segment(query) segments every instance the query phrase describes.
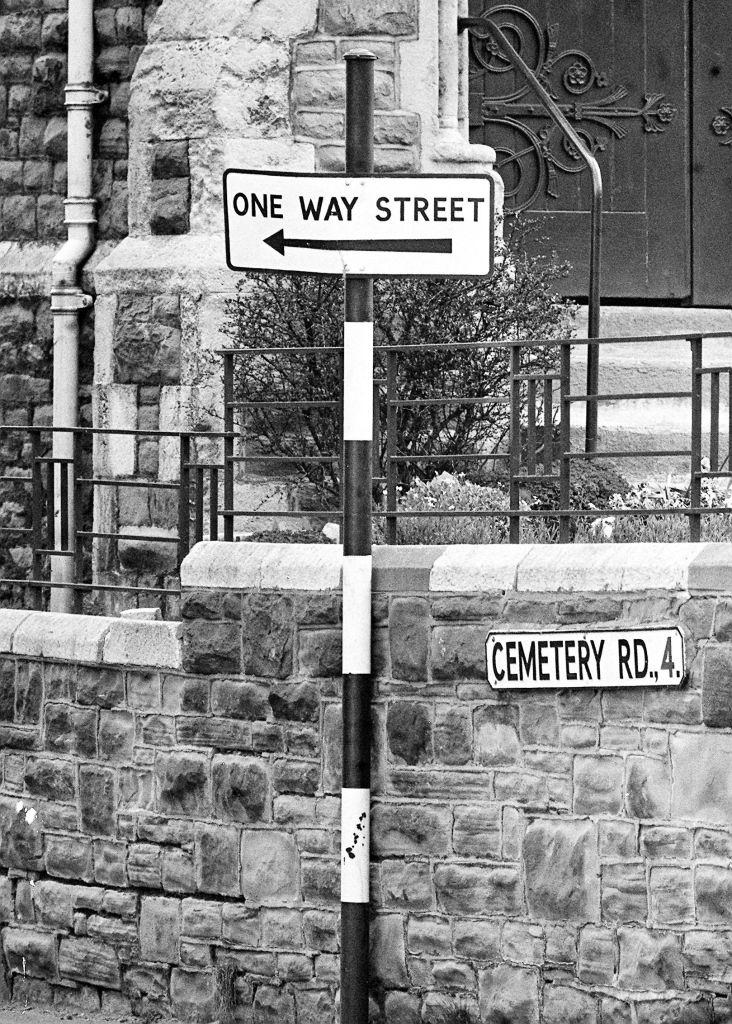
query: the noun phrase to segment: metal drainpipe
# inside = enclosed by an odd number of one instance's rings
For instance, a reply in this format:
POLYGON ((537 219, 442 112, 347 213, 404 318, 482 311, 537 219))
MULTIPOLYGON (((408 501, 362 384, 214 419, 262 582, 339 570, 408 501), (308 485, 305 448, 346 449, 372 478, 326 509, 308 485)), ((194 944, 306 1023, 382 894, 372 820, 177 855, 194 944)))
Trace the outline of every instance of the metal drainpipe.
MULTIPOLYGON (((68 178, 65 217, 67 240, 54 258, 52 268, 51 309, 53 316, 53 426, 66 428, 78 426, 78 400, 80 312, 92 305, 93 299, 80 288, 80 270, 95 248, 95 201, 92 196, 92 161, 93 107, 105 99, 107 94, 92 85, 94 52, 93 41, 93 0, 68 0, 68 75, 65 96, 68 130, 68 178)), ((55 466, 54 478, 55 512, 55 548, 61 549, 61 473, 72 473, 70 465, 55 466)), ((74 558, 67 556, 51 557, 51 581, 55 583, 73 583, 74 558)), ((53 434, 53 459, 71 459, 73 455, 73 433, 66 432, 53 434)), ((72 611, 73 592, 65 586, 51 588, 50 607, 52 611, 72 611)), ((68 486, 69 547, 74 550, 76 539, 74 533, 74 486, 68 486)))

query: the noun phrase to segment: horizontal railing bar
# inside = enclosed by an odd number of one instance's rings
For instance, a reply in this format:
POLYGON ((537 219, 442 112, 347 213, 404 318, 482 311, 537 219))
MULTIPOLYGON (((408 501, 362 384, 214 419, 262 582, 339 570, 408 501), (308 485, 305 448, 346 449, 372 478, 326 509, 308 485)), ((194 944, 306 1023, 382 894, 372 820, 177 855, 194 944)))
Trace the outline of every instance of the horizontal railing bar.
POLYGON ((31 534, 33 531, 31 527, 18 527, 0 526, 0 533, 17 534, 31 534))
POLYGON ((435 461, 439 462, 448 461, 481 460, 483 461, 494 460, 507 460, 511 458, 509 453, 482 454, 480 453, 463 453, 461 454, 429 455, 404 455, 396 454, 390 457, 391 462, 416 462, 435 461))
POLYGON ((673 450, 640 450, 618 451, 576 452, 567 452, 563 453, 564 457, 575 459, 618 458, 644 458, 656 456, 671 457, 691 457, 691 450, 673 450))
POLYGON ((258 401, 252 402, 244 400, 227 403, 228 408, 250 409, 283 407, 288 408, 337 408, 341 403, 335 400, 312 401, 308 400, 296 400, 282 399, 280 400, 258 401))
POLYGON ((132 429, 122 428, 68 427, 17 425, 0 425, 0 431, 35 433, 71 433, 93 435, 127 436, 164 437, 178 438, 183 435, 192 438, 218 438, 235 437, 237 432, 215 431, 173 431, 132 429))
POLYGON ((124 478, 95 478, 81 477, 77 479, 77 483, 86 485, 101 486, 144 487, 157 489, 178 490, 180 484, 148 480, 132 480, 124 478))
POLYGON ((704 375, 716 373, 732 373, 732 366, 712 366, 708 367, 703 367, 694 371, 698 375, 704 375))
MULTIPOLYGON (((210 462, 192 462, 184 464, 184 468, 191 469, 214 469, 223 470, 224 467, 222 463, 210 462)), ((179 485, 174 483, 173 486, 178 490, 179 485)))
POLYGON ((120 540, 135 541, 158 542, 174 544, 179 544, 179 538, 174 538, 157 535, 132 535, 121 533, 90 531, 82 531, 77 531, 77 536, 90 538, 120 540))
POLYGON ((561 478, 559 474, 544 474, 538 473, 530 474, 520 474, 513 479, 519 484, 524 481, 533 482, 558 482, 561 478))
POLYGON ((608 393, 593 395, 584 394, 576 395, 571 395, 565 400, 569 402, 608 401, 619 401, 659 399, 690 399, 693 395, 688 391, 680 391, 676 392, 670 391, 668 392, 642 392, 608 393))
POLYGON ((233 356, 242 355, 290 353, 290 352, 308 354, 318 353, 343 352, 343 345, 325 346, 291 346, 245 347, 233 349, 221 349, 217 350, 216 354, 222 355, 228 358, 233 356))
POLYGON ((0 476, 0 483, 27 483, 32 482, 32 476, 15 477, 17 476, 0 476))
POLYGON ((695 478, 732 478, 732 471, 725 471, 721 470, 717 471, 706 471, 702 470, 693 474, 695 478))
POLYGON ((48 456, 42 456, 34 460, 38 463, 43 464, 70 464, 74 461, 72 458, 68 458, 48 456))
POLYGON ((410 400, 402 399, 388 399, 386 405, 393 407, 408 407, 433 406, 458 405, 495 405, 508 406, 510 402, 509 398, 487 397, 468 397, 464 398, 456 397, 450 397, 431 399, 414 399, 410 400))
POLYGON ((269 517, 279 519, 283 518, 306 517, 316 517, 320 518, 325 517, 336 519, 342 518, 342 512, 338 511, 318 510, 284 511, 260 510, 220 509, 218 513, 222 516, 232 516, 258 518, 264 518, 269 517))
POLYGON ((179 598, 183 592, 179 589, 154 588, 120 585, 75 583, 43 581, 43 580, 0 578, 0 585, 11 585, 30 586, 44 588, 63 588, 72 590, 95 591, 113 592, 117 591, 133 593, 168 595, 179 598))
POLYGON ((681 508, 637 509, 622 508, 582 510, 573 509, 567 510, 554 509, 474 510, 398 510, 387 512, 373 511, 372 516, 385 517, 448 518, 460 517, 493 518, 497 517, 510 518, 530 518, 589 517, 599 519, 632 516, 647 518, 658 516, 675 516, 732 514, 732 507, 725 507, 716 508, 700 507, 681 508))
POLYGON ((34 549, 36 554, 46 556, 72 557, 75 553, 73 551, 53 549, 43 548, 34 549))
POLYGON ((517 374, 514 379, 522 381, 530 381, 535 380, 539 381, 544 380, 561 380, 561 375, 557 373, 538 373, 536 374, 517 374))
POLYGON ((266 462, 293 463, 312 462, 331 463, 340 461, 340 456, 335 455, 331 456, 284 456, 262 455, 234 455, 228 457, 228 461, 233 462, 266 462))

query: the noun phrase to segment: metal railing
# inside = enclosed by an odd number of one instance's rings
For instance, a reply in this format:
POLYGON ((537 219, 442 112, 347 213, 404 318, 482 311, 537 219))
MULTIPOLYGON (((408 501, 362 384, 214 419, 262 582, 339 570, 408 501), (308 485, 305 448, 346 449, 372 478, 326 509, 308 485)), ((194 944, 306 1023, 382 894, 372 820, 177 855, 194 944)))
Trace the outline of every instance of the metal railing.
MULTIPOLYGON (((485 32, 493 41, 502 54, 530 85, 551 119, 563 132, 590 171, 592 188, 592 202, 590 212, 590 246, 588 300, 588 339, 600 338, 601 273, 603 226, 603 184, 600 166, 581 136, 573 127, 559 106, 539 79, 514 48, 494 19, 486 17, 458 17, 458 32, 469 31, 485 32)), ((591 452, 596 449, 598 432, 598 408, 595 399, 599 384, 599 347, 589 343, 587 354, 587 393, 585 433, 585 450, 591 452)))

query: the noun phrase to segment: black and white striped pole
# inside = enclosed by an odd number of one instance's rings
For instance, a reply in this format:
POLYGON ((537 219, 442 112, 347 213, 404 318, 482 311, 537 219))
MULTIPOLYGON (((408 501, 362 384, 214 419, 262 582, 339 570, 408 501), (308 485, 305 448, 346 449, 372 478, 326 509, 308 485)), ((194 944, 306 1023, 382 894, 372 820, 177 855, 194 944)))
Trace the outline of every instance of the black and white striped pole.
MULTIPOLYGON (((369 881, 371 646, 371 495, 373 416, 373 277, 346 275, 343 376, 343 564, 342 717, 343 723, 341 837, 341 993, 340 1016, 342 1024, 368 1024, 369 957, 369 881)), ((373 173, 374 55, 362 49, 346 53, 346 174, 362 177, 373 173)))

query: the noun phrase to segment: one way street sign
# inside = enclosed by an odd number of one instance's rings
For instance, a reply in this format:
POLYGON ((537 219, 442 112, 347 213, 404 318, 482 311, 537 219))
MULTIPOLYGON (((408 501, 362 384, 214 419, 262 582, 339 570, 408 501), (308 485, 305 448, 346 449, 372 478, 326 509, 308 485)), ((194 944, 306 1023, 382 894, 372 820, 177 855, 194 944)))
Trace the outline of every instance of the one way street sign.
POLYGON ((229 169, 224 176, 227 265, 233 270, 277 270, 291 273, 358 274, 381 276, 485 276, 492 270, 495 222, 493 180, 480 176, 423 176, 355 177, 301 174, 229 169))

